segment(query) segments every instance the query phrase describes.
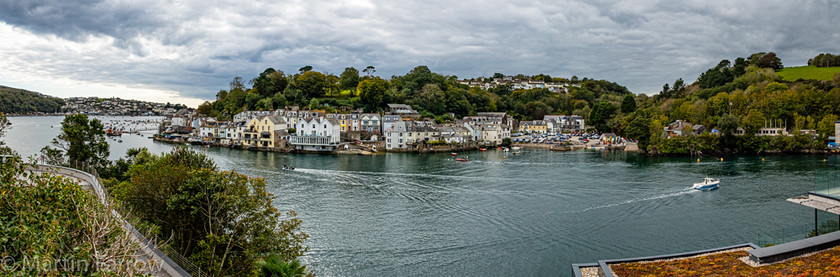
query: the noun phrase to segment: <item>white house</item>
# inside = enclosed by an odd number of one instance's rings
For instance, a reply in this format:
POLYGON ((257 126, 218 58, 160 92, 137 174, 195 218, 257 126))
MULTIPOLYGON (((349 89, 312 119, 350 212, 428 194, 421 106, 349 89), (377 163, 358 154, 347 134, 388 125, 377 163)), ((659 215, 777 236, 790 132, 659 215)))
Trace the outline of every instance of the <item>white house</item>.
POLYGON ((298 119, 296 134, 290 138, 290 143, 294 146, 296 150, 317 151, 332 151, 336 149, 340 142, 340 125, 338 121, 334 119, 329 119, 322 117, 302 118, 298 119))

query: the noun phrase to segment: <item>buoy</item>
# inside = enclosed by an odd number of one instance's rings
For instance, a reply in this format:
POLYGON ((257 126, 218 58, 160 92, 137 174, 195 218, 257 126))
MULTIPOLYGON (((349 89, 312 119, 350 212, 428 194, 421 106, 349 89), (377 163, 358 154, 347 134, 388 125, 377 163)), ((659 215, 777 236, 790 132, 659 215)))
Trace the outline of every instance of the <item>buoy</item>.
POLYGON ((501 161, 501 159, 498 160, 501 161))
POLYGON ((828 160, 824 159, 823 158, 823 162, 826 162, 828 160))
POLYGON ((503 156, 504 159, 506 159, 506 156, 503 156))
POLYGON ((766 159, 762 158, 762 162, 766 161, 764 160, 766 159))
POLYGON ((722 158, 720 158, 721 163, 724 159, 722 158))
POLYGON ((700 161, 699 157, 697 160, 698 164, 700 161))

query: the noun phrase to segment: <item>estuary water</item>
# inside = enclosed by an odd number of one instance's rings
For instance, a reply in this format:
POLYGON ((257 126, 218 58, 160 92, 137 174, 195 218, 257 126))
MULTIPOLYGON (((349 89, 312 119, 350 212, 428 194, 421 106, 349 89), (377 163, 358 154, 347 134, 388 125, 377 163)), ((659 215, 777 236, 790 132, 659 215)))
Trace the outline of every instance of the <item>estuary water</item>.
MULTIPOLYGON (((836 165, 836 157, 818 156, 723 157, 693 158, 649 158, 621 152, 590 151, 556 152, 541 150, 523 150, 519 156, 494 150, 459 154, 470 158, 470 162, 458 162, 449 154, 389 154, 362 156, 297 155, 195 147, 213 158, 219 167, 266 179, 268 190, 276 196, 275 205, 282 210, 295 209, 303 221, 303 230, 312 236, 308 243, 311 250, 303 260, 320 276, 571 276, 571 264, 608 259, 656 255, 704 249, 748 242, 757 242, 759 235, 788 227, 813 224, 813 210, 786 202, 786 198, 803 194, 814 188, 814 170, 836 165), (721 189, 705 192, 688 189, 694 183, 708 176, 721 179, 721 189), (296 171, 281 171, 283 164, 296 166, 296 171)), ((13 127, 3 139, 22 155, 33 155, 59 133, 61 117, 14 117, 13 127)), ((135 135, 123 135, 121 144, 111 141, 112 159, 119 157, 130 147, 146 147, 155 152, 167 151, 172 146, 135 135)))

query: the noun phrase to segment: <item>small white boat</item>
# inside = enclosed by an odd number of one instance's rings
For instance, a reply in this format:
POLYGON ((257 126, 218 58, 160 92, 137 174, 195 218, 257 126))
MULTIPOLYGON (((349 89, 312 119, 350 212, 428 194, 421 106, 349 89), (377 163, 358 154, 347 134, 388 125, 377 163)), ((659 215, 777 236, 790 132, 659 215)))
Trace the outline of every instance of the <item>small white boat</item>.
POLYGON ((521 150, 521 147, 515 146, 511 148, 511 149, 515 151, 520 150, 521 150))
POLYGON ((695 184, 691 187, 694 189, 705 191, 706 190, 710 190, 717 189, 719 186, 719 180, 712 178, 706 177, 703 182, 697 183, 693 183, 695 184))

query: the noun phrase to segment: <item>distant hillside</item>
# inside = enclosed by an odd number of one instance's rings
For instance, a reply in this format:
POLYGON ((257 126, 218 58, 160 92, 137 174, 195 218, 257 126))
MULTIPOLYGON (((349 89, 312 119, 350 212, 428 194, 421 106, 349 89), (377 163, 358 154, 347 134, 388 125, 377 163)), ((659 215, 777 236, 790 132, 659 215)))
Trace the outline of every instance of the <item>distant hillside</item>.
POLYGON ((799 67, 793 67, 785 68, 776 72, 776 75, 787 81, 794 81, 799 79, 810 80, 808 79, 814 80, 829 81, 834 80, 835 73, 840 73, 840 67, 827 67, 805 66, 799 67))
POLYGON ((64 104, 64 100, 60 98, 44 95, 40 93, 14 88, 4 86, 0 86, 0 112, 9 114, 14 112, 15 114, 40 112, 49 113, 59 111, 64 104))

